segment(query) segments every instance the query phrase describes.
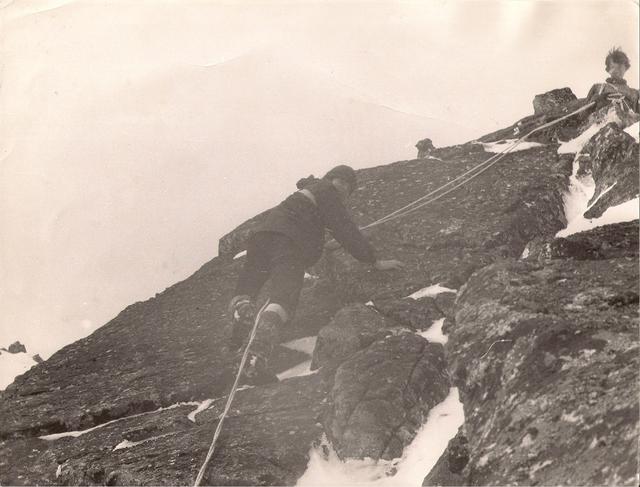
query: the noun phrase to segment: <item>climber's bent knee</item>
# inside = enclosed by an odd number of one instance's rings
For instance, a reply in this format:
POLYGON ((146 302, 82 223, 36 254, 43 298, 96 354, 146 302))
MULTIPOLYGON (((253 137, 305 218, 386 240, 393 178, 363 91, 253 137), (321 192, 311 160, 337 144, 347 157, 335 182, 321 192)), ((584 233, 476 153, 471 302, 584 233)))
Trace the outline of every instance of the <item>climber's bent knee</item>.
POLYGON ((269 303, 265 309, 265 312, 269 311, 278 314, 283 323, 286 323, 288 319, 288 314, 284 307, 277 303, 269 303))

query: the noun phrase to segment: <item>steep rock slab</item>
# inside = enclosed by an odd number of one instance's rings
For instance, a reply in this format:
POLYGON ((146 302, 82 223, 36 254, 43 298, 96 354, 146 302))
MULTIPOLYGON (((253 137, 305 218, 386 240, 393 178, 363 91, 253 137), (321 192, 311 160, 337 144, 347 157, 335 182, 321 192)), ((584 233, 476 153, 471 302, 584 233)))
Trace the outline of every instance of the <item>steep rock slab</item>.
POLYGON ((445 365, 442 345, 429 343, 418 335, 408 333, 396 336, 392 336, 374 343, 370 347, 355 354, 340 366, 336 373, 330 397, 329 409, 324 419, 325 431, 340 458, 358 458, 389 459, 401 456, 403 448, 412 440, 423 423, 430 409, 445 398, 449 389, 449 379, 445 365))
POLYGON ((589 203, 592 205, 584 215, 587 219, 601 216, 607 208, 635 198, 640 192, 638 160, 639 160, 639 145, 632 136, 626 133, 615 123, 610 123, 601 129, 589 142, 584 148, 582 153, 587 155, 587 166, 590 170, 596 185, 594 194, 589 203))
POLYGON ((637 485, 638 451, 638 270, 635 256, 607 260, 553 261, 547 264, 507 262, 490 266, 475 274, 460 292, 457 301, 456 326, 449 338, 447 352, 464 405, 470 455, 464 474, 468 485, 637 485))
MULTIPOLYGON (((176 403, 224 395, 233 381, 233 372, 239 357, 226 349, 230 330, 226 310, 242 262, 216 258, 204 266, 191 277, 171 287, 147 301, 129 306, 115 318, 89 336, 63 348, 46 361, 16 379, 0 397, 0 438, 30 436, 85 429, 114 419, 176 403)), ((280 372, 306 359, 300 353, 279 347, 273 362, 280 372)), ((311 290, 305 294, 305 300, 314 294, 311 290)), ((317 323, 318 328, 326 322, 322 322, 317 323)))
MULTIPOLYGON (((79 436, 47 441, 30 438, 0 442, 0 483, 6 485, 192 485, 209 447, 219 414, 223 411, 227 396, 216 399, 209 408, 195 416, 195 424, 187 416, 196 409, 197 405, 180 405, 170 409, 120 419, 79 436), (32 456, 28 463, 19 461, 19 454, 32 456)), ((318 376, 308 376, 288 380, 276 385, 239 391, 224 426, 204 479, 204 485, 292 485, 307 467, 309 445, 320 438, 322 430, 319 420, 326 390, 318 376)))
MULTIPOLYGON (((371 240, 380 258, 397 258, 408 264, 403 271, 378 272, 356 261, 342 251, 326 255, 319 265, 317 272, 332 279, 344 301, 365 301, 404 297, 428 284, 438 283, 456 289, 466 281, 473 271, 505 256, 520 256, 527 242, 540 235, 552 235, 565 226, 564 207, 561 195, 567 187, 571 168, 571 159, 559 157, 554 145, 512 153, 466 185, 437 201, 408 215, 372 228, 371 240)), ((357 221, 363 224, 386 215, 432 191, 490 157, 478 144, 466 144, 452 148, 435 150, 443 162, 408 161, 360 171, 361 187, 354 195, 352 209, 357 221)))

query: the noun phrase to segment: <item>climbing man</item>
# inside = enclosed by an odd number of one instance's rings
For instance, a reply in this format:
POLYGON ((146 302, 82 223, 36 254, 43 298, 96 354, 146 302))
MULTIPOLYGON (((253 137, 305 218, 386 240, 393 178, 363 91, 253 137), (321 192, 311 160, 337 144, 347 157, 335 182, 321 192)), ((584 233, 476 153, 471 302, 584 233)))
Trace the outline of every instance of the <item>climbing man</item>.
POLYGON ((296 307, 304 279, 305 270, 315 264, 321 256, 324 248, 325 228, 330 231, 334 239, 348 251, 353 257, 382 271, 402 268, 403 264, 396 260, 377 260, 374 250, 347 213, 344 203, 356 187, 356 173, 350 166, 341 165, 331 169, 321 180, 311 176, 296 183, 299 189, 269 211, 265 221, 250 237, 247 247, 246 261, 238 280, 235 296, 230 302, 229 309, 233 327, 231 345, 235 350, 240 348, 253 326, 256 312, 254 302, 261 288, 270 277, 272 286, 269 303, 262 312, 244 371, 244 381, 253 384, 273 381, 275 377, 268 367, 268 361, 284 324, 291 319, 296 307))
POLYGON ((595 101, 597 110, 615 101, 619 102, 635 112, 640 114, 639 101, 639 91, 628 86, 624 76, 630 65, 629 59, 625 53, 619 48, 614 47, 609 52, 605 60, 605 68, 610 77, 606 79, 605 83, 598 83, 593 85, 586 98, 590 102, 595 101))

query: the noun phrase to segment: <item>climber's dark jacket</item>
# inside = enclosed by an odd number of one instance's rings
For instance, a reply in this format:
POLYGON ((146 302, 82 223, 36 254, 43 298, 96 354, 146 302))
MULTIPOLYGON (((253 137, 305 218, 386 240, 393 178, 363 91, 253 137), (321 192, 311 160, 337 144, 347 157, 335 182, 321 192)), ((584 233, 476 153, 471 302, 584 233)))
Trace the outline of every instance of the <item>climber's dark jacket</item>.
POLYGON ((329 230, 334 238, 354 257, 363 262, 372 263, 376 261, 374 250, 364 237, 350 217, 340 198, 338 191, 329 180, 317 179, 304 187, 313 194, 316 203, 300 192, 294 193, 277 206, 270 210, 264 223, 257 228, 255 232, 264 231, 281 233, 291 238, 299 251, 301 259, 306 267, 314 265, 323 253, 325 228, 329 230))
POLYGON ((640 91, 629 87, 624 79, 609 77, 605 83, 597 83, 592 86, 587 96, 587 101, 592 101, 602 93, 606 95, 611 94, 619 94, 623 95, 626 102, 633 111, 640 114, 639 99, 640 91))

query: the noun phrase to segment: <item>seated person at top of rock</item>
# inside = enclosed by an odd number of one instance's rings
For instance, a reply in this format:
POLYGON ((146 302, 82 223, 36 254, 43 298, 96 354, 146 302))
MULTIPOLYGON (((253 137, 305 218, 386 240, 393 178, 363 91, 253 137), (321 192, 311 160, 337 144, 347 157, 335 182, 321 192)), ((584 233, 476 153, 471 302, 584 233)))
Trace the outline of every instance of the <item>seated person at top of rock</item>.
POLYGON ((265 221, 249 239, 244 267, 240 275, 234 297, 229 306, 233 329, 231 344, 233 348, 240 348, 254 324, 255 313, 254 302, 260 290, 269 278, 272 282, 269 303, 260 316, 254 340, 250 348, 247 365, 243 371, 244 381, 256 384, 270 381, 275 377, 267 367, 267 363, 274 347, 278 344, 281 329, 294 313, 303 283, 305 270, 315 264, 322 255, 326 228, 330 230, 335 240, 357 259, 379 270, 399 269, 404 264, 395 260, 378 260, 372 248, 348 214, 344 203, 355 189, 357 181, 355 171, 349 166, 342 165, 332 168, 321 180, 311 176, 296 183, 299 189, 274 208, 269 211, 265 221))
POLYGON ((609 52, 605 60, 605 66, 607 73, 611 76, 603 83, 598 83, 593 85, 587 96, 588 102, 596 101, 596 107, 600 108, 616 100, 637 113, 640 113, 639 102, 639 91, 628 86, 624 76, 630 65, 629 59, 625 53, 619 48, 613 48, 609 52))

